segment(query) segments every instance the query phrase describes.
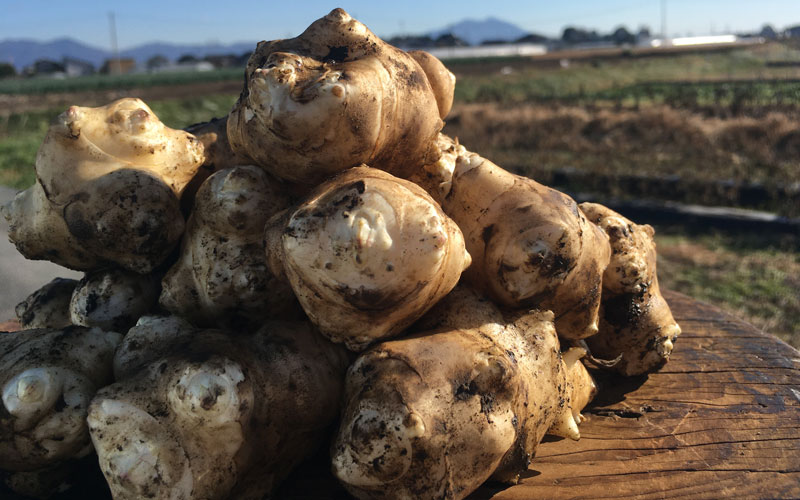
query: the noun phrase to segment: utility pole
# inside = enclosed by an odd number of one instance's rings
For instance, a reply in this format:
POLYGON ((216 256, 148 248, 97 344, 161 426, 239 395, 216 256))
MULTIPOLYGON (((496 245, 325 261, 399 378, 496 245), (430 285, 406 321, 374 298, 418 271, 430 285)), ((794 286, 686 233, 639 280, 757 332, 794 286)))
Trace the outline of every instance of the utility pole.
POLYGON ((666 41, 668 34, 667 36, 666 4, 666 0, 661 0, 661 38, 666 41))
POLYGON ((108 13, 109 17, 110 34, 111 38, 112 60, 113 67, 109 65, 109 72, 113 74, 121 74, 122 71, 117 42, 117 38, 114 11, 108 13))

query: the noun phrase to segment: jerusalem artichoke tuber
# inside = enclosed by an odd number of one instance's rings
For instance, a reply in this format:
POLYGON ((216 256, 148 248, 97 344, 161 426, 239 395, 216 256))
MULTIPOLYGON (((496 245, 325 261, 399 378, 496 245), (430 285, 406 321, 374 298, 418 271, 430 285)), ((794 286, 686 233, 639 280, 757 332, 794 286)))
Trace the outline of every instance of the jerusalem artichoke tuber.
POLYGON ((589 219, 609 234, 612 250, 611 262, 603 276, 602 315, 599 334, 586 340, 594 355, 607 358, 614 358, 621 354, 622 358, 614 368, 625 376, 637 375, 656 370, 666 363, 673 349, 673 345, 681 331, 660 291, 656 270, 657 259, 653 228, 648 225, 638 225, 602 205, 584 202, 581 207, 589 219))
POLYGON ((4 209, 11 226, 10 237, 22 254, 31 259, 45 259, 80 270, 91 270, 106 262, 112 262, 135 272, 147 273, 162 262, 179 240, 184 222, 179 209, 178 198, 204 160, 202 144, 190 134, 165 127, 142 101, 128 98, 97 108, 71 107, 52 124, 36 158, 37 183, 4 209))
MULTIPOLYGON (((219 331, 189 329, 190 338, 179 323, 162 322, 166 327, 158 343, 127 342, 121 349, 136 349, 142 364, 135 364, 136 353, 117 355, 129 362, 118 365, 124 373, 136 372, 99 392, 92 402, 87 420, 102 470, 116 500, 146 498, 162 499, 221 498, 258 499, 271 492, 292 467, 318 447, 326 428, 336 417, 347 359, 345 350, 326 341, 305 322, 267 322, 258 333, 230 335, 219 331)), ((146 342, 159 324, 148 319, 128 334, 146 342)))
POLYGON ((304 184, 316 184, 339 171, 366 163, 403 177, 427 161, 435 161, 435 139, 442 126, 437 99, 424 71, 412 56, 384 42, 342 9, 336 9, 311 25, 297 38, 259 43, 246 65, 245 89, 228 117, 228 137, 233 151, 249 156, 257 164, 280 178, 304 184))
POLYGON ((267 268, 263 240, 263 233, 266 222, 272 215, 289 206, 290 202, 284 191, 282 184, 257 167, 243 166, 217 171, 200 187, 181 247, 181 256, 164 277, 160 301, 161 305, 172 313, 188 318, 196 325, 240 328, 252 322, 284 314, 294 303, 294 296, 289 285, 274 277, 267 268))
POLYGON ((2 391, 3 413, 0 423, 0 469, 14 471, 31 471, 54 465, 65 460, 84 456, 92 450, 85 420, 90 399, 99 388, 111 382, 113 354, 122 337, 117 333, 75 326, 71 326, 60 330, 48 329, 26 330, 9 333, 0 333, 0 387, 2 391))
POLYGON ((579 339, 597 333, 602 275, 610 260, 610 249, 607 236, 598 228, 589 222, 572 199, 531 179, 512 174, 445 137, 441 137, 438 143, 442 151, 439 162, 427 166, 416 175, 441 204, 442 208, 461 227, 473 264, 465 273, 465 278, 474 286, 502 305, 513 308, 534 307, 554 310, 557 333, 564 338, 579 339))
POLYGON ((15 307, 15 312, 23 330, 45 328, 65 328, 73 324, 71 320, 69 308, 70 301, 78 281, 70 279, 55 278, 29 296, 15 307))
POLYGON ((89 273, 77 284, 70 301, 69 310, 72 323, 76 325, 97 327, 106 330, 124 333, 137 322, 141 316, 151 311, 157 304, 160 287, 158 276, 150 275, 142 275, 120 269, 107 269, 89 273))
POLYGON ((462 272, 470 263, 461 232, 424 190, 413 184, 376 169, 358 167, 347 171, 320 186, 296 209, 275 217, 268 223, 266 237, 269 264, 276 275, 286 275, 309 318, 323 333, 335 342, 344 342, 351 350, 361 350, 378 339, 398 334, 417 319, 455 286, 462 272))
MULTIPOLYGON (((592 386, 580 386, 587 394, 568 392, 568 370, 562 361, 550 311, 522 314, 509 324, 492 323, 497 314, 489 314, 489 322, 480 324, 479 315, 464 319, 458 311, 472 309, 462 304, 438 306, 428 315, 447 314, 444 324, 479 325, 468 328, 442 328, 379 344, 361 354, 348 371, 345 388, 345 403, 340 426, 332 451, 333 472, 356 498, 464 498, 492 475, 497 480, 514 482, 520 472, 526 469, 538 443, 549 429, 560 430, 560 421, 567 419, 575 425, 571 401, 584 404, 594 390, 592 386)), ((490 305, 477 303, 475 310, 491 310, 490 305)))

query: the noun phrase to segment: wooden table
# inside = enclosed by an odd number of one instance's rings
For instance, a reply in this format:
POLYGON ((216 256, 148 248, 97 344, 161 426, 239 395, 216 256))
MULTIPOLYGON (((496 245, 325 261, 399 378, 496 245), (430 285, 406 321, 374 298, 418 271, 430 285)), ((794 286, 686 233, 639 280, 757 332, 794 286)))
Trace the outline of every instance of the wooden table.
POLYGON ((744 498, 800 498, 800 352, 776 338, 726 314, 716 308, 673 292, 665 294, 682 332, 669 363, 656 374, 630 379, 603 376, 600 396, 583 414, 588 418, 581 426, 581 441, 559 440, 542 443, 527 475, 520 484, 506 489, 483 487, 473 498, 514 499, 688 498, 695 499, 744 498))
MULTIPOLYGON (((800 498, 800 353, 780 340, 726 314, 716 308, 673 292, 665 295, 683 331, 670 361, 659 373, 631 379, 607 375, 597 377, 602 389, 598 399, 583 412, 587 419, 581 426, 581 441, 548 440, 539 447, 537 456, 519 484, 511 487, 487 483, 469 499, 523 500, 534 499, 682 498, 697 499, 741 498, 800 498)), ((277 498, 314 500, 346 498, 343 490, 331 476, 324 452, 293 474, 277 498)), ((60 498, 87 498, 84 491, 60 498)))

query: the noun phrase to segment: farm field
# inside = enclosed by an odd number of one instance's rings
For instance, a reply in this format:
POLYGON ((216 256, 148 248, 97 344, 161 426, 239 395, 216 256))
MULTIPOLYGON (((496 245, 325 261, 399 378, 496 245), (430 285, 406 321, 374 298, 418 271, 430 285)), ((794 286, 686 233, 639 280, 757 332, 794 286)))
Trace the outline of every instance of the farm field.
MULTIPOLYGON (((619 183, 623 176, 655 180, 649 184, 658 186, 664 178, 675 182, 680 202, 761 209, 791 217, 800 217, 800 67, 772 63, 800 62, 800 49, 777 44, 718 53, 588 60, 565 63, 521 59, 451 63, 458 80, 454 110, 448 118, 445 130, 471 149, 508 168, 549 184, 561 178, 557 187, 571 193, 588 191, 602 202, 604 198, 676 199, 676 193, 619 183), (735 195, 738 188, 755 186, 768 195, 751 202, 735 195), (688 189, 689 185, 721 183, 731 188, 723 192, 688 189), (580 172, 574 179, 563 173, 580 172)), ((800 235, 737 235, 709 232, 693 235, 677 225, 658 227, 659 275, 665 287, 714 303, 800 348, 800 235)), ((69 90, 5 93, 0 100, 10 105, 0 109, 0 184, 22 189, 34 182, 32 164, 49 122, 69 104, 98 105, 123 95, 141 95, 167 125, 178 128, 226 114, 238 95, 238 80, 191 87, 183 84, 121 88, 92 87, 69 90)))

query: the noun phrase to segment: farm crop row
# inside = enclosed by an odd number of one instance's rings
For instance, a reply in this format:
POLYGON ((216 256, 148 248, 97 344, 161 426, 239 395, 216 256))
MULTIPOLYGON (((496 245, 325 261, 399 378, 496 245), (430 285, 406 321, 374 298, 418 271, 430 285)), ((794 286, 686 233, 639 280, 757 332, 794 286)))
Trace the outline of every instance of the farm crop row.
POLYGON ((193 83, 238 80, 242 78, 243 68, 226 68, 211 71, 199 72, 180 72, 146 73, 119 75, 107 75, 101 74, 63 79, 43 78, 24 78, 0 80, 0 94, 7 94, 11 95, 28 94, 65 93, 136 88, 157 86, 182 85, 193 83))

